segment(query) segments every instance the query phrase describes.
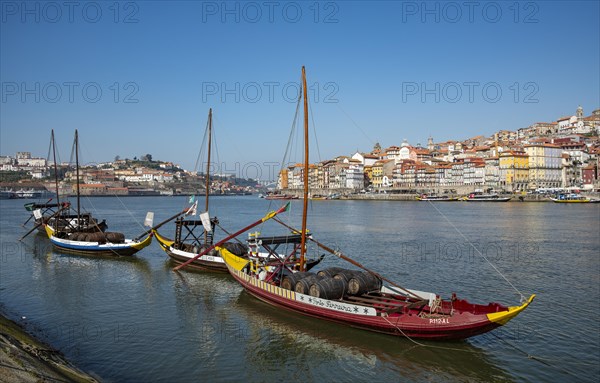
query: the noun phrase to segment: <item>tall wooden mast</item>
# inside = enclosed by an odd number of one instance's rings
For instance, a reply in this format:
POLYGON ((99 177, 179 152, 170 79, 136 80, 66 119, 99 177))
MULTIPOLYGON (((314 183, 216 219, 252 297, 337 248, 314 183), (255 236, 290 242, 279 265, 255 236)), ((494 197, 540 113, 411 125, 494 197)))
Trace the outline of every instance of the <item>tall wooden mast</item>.
MULTIPOLYGON (((206 192, 205 201, 205 211, 208 212, 209 206, 210 182, 210 172, 211 150, 211 143, 212 121, 212 108, 209 109, 208 124, 208 151, 206 171, 206 181, 205 188, 206 192)), ((204 235, 205 243, 208 241, 208 234, 205 229, 204 235)))
POLYGON ((75 147, 76 169, 76 181, 77 203, 77 207, 78 229, 79 229, 81 225, 80 208, 80 188, 79 169, 78 150, 79 152, 78 145, 78 131, 76 128, 75 133, 75 147))
POLYGON ((303 65, 302 70, 302 85, 304 104, 304 161, 303 184, 304 184, 303 191, 303 201, 302 222, 301 245, 300 267, 300 271, 305 271, 305 265, 306 241, 307 222, 309 175, 309 143, 308 120, 308 101, 305 68, 303 65))
POLYGON ((51 140, 53 152, 53 159, 54 165, 55 179, 56 199, 57 204, 60 209, 60 199, 59 195, 58 178, 57 168, 56 157, 55 140, 54 131, 52 128, 51 133, 51 140))

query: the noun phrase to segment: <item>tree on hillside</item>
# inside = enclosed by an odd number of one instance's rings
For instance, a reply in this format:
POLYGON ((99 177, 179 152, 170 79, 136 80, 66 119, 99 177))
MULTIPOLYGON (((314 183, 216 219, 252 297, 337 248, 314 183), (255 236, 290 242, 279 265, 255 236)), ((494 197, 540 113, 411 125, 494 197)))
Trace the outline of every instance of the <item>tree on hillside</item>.
POLYGON ((146 154, 142 156, 141 156, 140 160, 143 161, 152 162, 152 155, 150 154, 146 154))

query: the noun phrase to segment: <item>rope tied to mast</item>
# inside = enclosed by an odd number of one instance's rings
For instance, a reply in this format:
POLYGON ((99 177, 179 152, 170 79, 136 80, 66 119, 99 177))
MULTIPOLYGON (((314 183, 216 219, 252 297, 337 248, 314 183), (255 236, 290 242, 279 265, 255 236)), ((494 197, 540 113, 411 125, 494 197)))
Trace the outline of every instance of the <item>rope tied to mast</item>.
POLYGON ((480 256, 501 276, 517 293, 520 297, 520 302, 521 304, 527 300, 524 294, 520 292, 520 290, 495 266, 471 241, 449 220, 447 216, 442 213, 431 201, 428 201, 431 206, 443 217, 450 226, 454 228, 463 239, 473 248, 476 253, 480 256))

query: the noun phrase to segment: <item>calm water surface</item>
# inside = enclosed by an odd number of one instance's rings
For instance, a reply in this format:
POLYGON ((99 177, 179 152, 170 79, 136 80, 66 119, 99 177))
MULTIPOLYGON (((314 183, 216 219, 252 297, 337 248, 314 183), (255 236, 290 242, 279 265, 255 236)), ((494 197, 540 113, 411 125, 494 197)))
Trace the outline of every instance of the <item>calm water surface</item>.
MULTIPOLYGON (((110 382, 219 380, 238 381, 431 381, 435 382, 494 381, 595 381, 600 373, 600 205, 567 205, 543 203, 430 203, 367 201, 312 201, 308 226, 316 238, 405 286, 446 296, 455 291, 461 297, 482 303, 493 301, 515 306, 519 301, 518 292, 538 295, 532 306, 507 325, 487 334, 459 342, 418 342, 351 329, 277 310, 247 295, 234 280, 225 274, 171 271, 173 265, 155 242, 132 258, 70 256, 54 251, 45 237, 34 233, 20 243, 17 239, 27 231, 20 226, 28 217, 20 200, 1 200, 0 205, 0 309, 58 349, 80 367, 110 382), (479 254, 489 259, 514 288, 479 254)), ((147 211, 155 211, 155 223, 184 208, 187 199, 177 197, 90 198, 83 201, 87 209, 108 222, 110 231, 123 231, 129 238, 143 231, 141 224, 147 211)), ((254 197, 213 197, 210 215, 218 215, 223 227, 235 231, 280 205, 254 197)), ((299 227, 301 204, 295 201, 284 219, 299 227)), ((266 224, 258 230, 266 234, 284 233, 278 226, 266 224)), ((172 224, 160 231, 172 237, 172 224)), ((323 263, 335 264, 335 257, 328 257, 323 263)))

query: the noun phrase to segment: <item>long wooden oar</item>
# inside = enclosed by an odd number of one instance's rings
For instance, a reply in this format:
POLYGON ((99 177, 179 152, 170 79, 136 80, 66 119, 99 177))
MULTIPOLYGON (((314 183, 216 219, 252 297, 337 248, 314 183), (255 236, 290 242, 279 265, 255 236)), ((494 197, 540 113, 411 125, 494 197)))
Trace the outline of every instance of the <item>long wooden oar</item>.
POLYGON ((243 228, 221 240, 211 246, 205 250, 189 260, 175 267, 173 270, 176 271, 186 266, 195 260, 211 251, 216 247, 221 245, 231 239, 243 233, 264 222, 274 217, 278 214, 288 210, 290 204, 289 202, 279 209, 280 210, 270 212, 262 218, 255 222, 243 228))
MULTIPOLYGON (((340 252, 336 250, 332 249, 316 240, 312 238, 307 236, 307 239, 313 242, 317 245, 324 250, 329 252, 334 255, 356 266, 387 282, 393 286, 398 288, 404 291, 410 295, 419 299, 424 301, 424 299, 413 292, 399 285, 377 273, 369 269, 363 265, 356 261, 346 256, 340 252)), ((299 232, 298 230, 288 225, 282 221, 274 217, 274 220, 290 230, 295 232, 299 232)))
MULTIPOLYGON (((23 240, 26 237, 39 227, 44 224, 44 220, 42 219, 40 223, 35 225, 34 227, 19 239, 19 241, 23 240)), ((60 213, 66 208, 63 207, 49 217, 48 216, 48 220, 56 216, 60 213)))
POLYGON ((134 239, 136 241, 140 240, 141 238, 155 230, 159 228, 165 224, 180 216, 189 212, 191 208, 187 208, 182 211, 163 221, 147 230, 134 239))
MULTIPOLYGON (((34 216, 33 211, 29 218, 25 221, 26 222, 21 225, 24 227, 25 227, 25 226, 34 216)), ((44 205, 48 204, 53 198, 50 198, 44 205)))

